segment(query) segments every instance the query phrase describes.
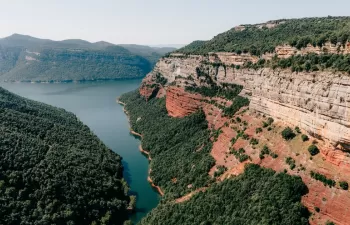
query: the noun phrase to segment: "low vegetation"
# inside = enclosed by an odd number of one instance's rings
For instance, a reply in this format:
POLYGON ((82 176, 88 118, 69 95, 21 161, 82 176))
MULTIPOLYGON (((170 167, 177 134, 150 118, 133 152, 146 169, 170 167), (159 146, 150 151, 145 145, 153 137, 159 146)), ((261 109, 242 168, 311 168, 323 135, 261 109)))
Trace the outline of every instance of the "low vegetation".
POLYGON ((292 171, 296 166, 295 163, 295 160, 293 158, 289 157, 287 157, 286 160, 286 162, 289 166, 292 171))
POLYGON ((307 135, 303 134, 301 136, 302 141, 305 142, 309 140, 309 137, 307 135))
POLYGON ((340 187, 344 190, 348 190, 349 186, 348 187, 348 182, 344 181, 340 181, 339 183, 340 187))
POLYGON ((225 173, 227 170, 228 169, 224 166, 217 166, 217 169, 214 173, 214 177, 218 177, 225 173))
POLYGON ((258 134, 262 132, 263 131, 261 127, 257 127, 259 128, 256 128, 255 133, 258 134))
POLYGON ((317 146, 313 144, 309 146, 308 149, 309 152, 311 156, 314 156, 318 154, 319 152, 319 150, 317 146))
POLYGON ((241 147, 238 151, 232 148, 231 148, 230 152, 234 155, 237 160, 239 160, 239 162, 243 162, 249 159, 249 157, 246 153, 245 155, 245 150, 242 148, 241 147))
POLYGON ((250 141, 251 146, 252 145, 256 145, 259 144, 259 140, 254 138, 253 137, 250 141))
POLYGON ((317 172, 311 171, 310 173, 311 177, 322 182, 325 186, 328 185, 330 187, 334 187, 336 183, 334 180, 330 179, 329 179, 324 175, 317 172))
POLYGON ((265 145, 264 144, 263 148, 262 148, 260 153, 259 156, 260 159, 264 159, 265 157, 265 155, 269 155, 273 158, 277 158, 278 156, 279 155, 273 152, 265 145))

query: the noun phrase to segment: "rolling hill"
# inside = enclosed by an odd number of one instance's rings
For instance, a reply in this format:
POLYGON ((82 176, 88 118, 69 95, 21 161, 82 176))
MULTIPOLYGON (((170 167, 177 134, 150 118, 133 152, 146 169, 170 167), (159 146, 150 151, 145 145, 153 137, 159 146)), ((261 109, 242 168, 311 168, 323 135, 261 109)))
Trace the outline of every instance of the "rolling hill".
POLYGON ((26 35, 14 34, 8 37, 0 39, 0 81, 5 81, 9 82, 18 81, 51 82, 60 82, 94 80, 123 79, 144 77, 152 69, 156 62, 162 55, 176 49, 170 48, 155 48, 139 45, 116 45, 103 41, 92 43, 84 40, 76 39, 72 39, 60 41, 55 41, 47 39, 40 39, 26 35))

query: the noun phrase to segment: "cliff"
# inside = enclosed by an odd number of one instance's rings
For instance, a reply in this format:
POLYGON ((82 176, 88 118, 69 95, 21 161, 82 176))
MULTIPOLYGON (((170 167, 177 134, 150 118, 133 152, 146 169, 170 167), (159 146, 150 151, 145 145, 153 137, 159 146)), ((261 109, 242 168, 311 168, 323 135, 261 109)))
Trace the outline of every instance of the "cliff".
POLYGON ((159 61, 150 76, 156 72, 162 74, 168 81, 182 87, 193 85, 203 85, 202 78, 197 76, 198 68, 205 72, 219 84, 226 83, 242 84, 245 87, 241 94, 250 98, 251 102, 250 109, 255 110, 280 120, 293 126, 298 126, 314 136, 327 140, 328 144, 336 148, 350 150, 350 77, 346 74, 339 72, 328 71, 318 72, 292 72, 289 70, 274 70, 267 68, 257 70, 241 69, 238 70, 229 66, 245 59, 235 57, 230 57, 229 54, 225 54, 224 61, 219 61, 224 64, 220 66, 208 63, 215 61, 210 57, 196 56, 163 58, 159 61))
MULTIPOLYGON (((166 107, 169 115, 173 117, 184 117, 200 109, 204 111, 210 128, 223 130, 214 142, 211 154, 217 164, 209 171, 212 176, 220 165, 229 169, 219 178, 222 180, 230 176, 242 173, 245 164, 238 161, 233 155, 229 155, 232 139, 238 134, 232 128, 237 126, 229 117, 225 117, 218 104, 230 105, 231 102, 221 98, 209 98, 197 93, 186 92, 186 87, 197 86, 207 86, 206 80, 209 78, 218 85, 227 84, 236 84, 243 85, 243 89, 240 95, 250 98, 249 112, 242 114, 242 119, 249 124, 245 133, 260 140, 280 155, 278 159, 266 158, 261 160, 247 140, 240 139, 232 146, 236 149, 243 147, 254 163, 282 172, 286 167, 285 158, 292 156, 296 160, 296 164, 305 166, 307 171, 290 171, 290 173, 301 176, 311 192, 303 198, 303 203, 311 212, 315 212, 315 207, 322 210, 310 219, 311 224, 323 223, 329 220, 345 225, 349 214, 350 196, 347 191, 327 187, 310 178, 309 171, 318 171, 337 180, 347 180, 350 173, 350 159, 347 155, 346 151, 350 150, 350 78, 346 73, 330 71, 300 72, 292 72, 288 70, 265 68, 256 70, 250 69, 237 69, 230 64, 241 65, 249 60, 255 62, 259 59, 248 54, 239 56, 233 53, 212 53, 207 56, 195 55, 175 55, 159 60, 154 69, 144 80, 139 92, 148 99, 151 95, 161 97, 166 95, 166 107), (310 142, 285 144, 280 135, 281 129, 287 125, 293 127, 298 126, 303 131, 313 137, 310 142), (263 121, 262 115, 274 118, 277 123, 274 134, 255 134, 255 129, 261 125, 263 121), (315 160, 308 159, 307 146, 316 141, 321 151, 321 156, 315 160), (159 95, 159 89, 155 78, 157 74, 167 79, 167 84, 162 87, 162 95, 159 95), (216 104, 209 103, 212 99, 216 104), (301 153, 297 148, 303 149, 301 153)), ((283 57, 290 53, 283 52, 279 57, 283 57)), ((297 53, 302 55, 305 49, 297 53)))
MULTIPOLYGON (((184 117, 203 109, 211 135, 212 146, 210 153, 216 164, 208 171, 209 175, 216 178, 217 182, 243 173, 245 163, 254 163, 278 171, 300 176, 308 188, 308 193, 302 197, 302 202, 312 214, 309 220, 310 224, 325 224, 328 220, 339 224, 346 225, 350 219, 350 195, 348 190, 343 190, 342 182, 350 183, 350 78, 349 73, 350 51, 349 34, 343 30, 344 26, 350 26, 350 17, 309 18, 298 20, 282 20, 253 25, 241 25, 219 35, 208 41, 196 41, 168 56, 160 59, 153 70, 144 80, 139 93, 147 99, 165 96, 168 115, 172 117, 184 117), (229 88, 234 89, 238 84, 243 87, 239 95, 248 98, 250 102, 249 107, 244 107, 229 114, 231 106, 236 107, 236 100, 241 98, 230 96, 229 88), (301 129, 293 140, 286 141, 280 134, 287 126, 301 129), (330 185, 315 179, 312 175, 315 171, 334 183, 330 185), (321 154, 311 156, 307 148, 313 144, 317 145, 321 154), (307 134, 310 140, 302 140, 302 134, 307 134), (268 117, 274 120, 273 124, 266 123, 268 117), (269 153, 263 153, 264 148, 269 153)), ((177 202, 187 201, 193 194, 178 198, 177 202)))

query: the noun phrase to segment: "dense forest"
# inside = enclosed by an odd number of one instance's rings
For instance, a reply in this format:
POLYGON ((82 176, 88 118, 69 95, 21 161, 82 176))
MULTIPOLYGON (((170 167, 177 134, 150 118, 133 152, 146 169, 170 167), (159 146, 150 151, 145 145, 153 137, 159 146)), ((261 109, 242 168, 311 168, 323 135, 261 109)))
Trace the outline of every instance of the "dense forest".
POLYGON ((350 17, 326 17, 322 18, 311 18, 295 19, 272 21, 268 23, 277 25, 275 27, 269 28, 265 25, 258 24, 254 25, 245 25, 243 30, 234 28, 216 36, 212 39, 208 41, 196 41, 176 51, 187 54, 206 54, 210 52, 236 52, 237 54, 246 53, 250 53, 254 55, 260 55, 267 52, 274 52, 276 46, 283 44, 289 44, 298 48, 306 47, 307 44, 311 44, 315 46, 321 46, 328 41, 332 43, 338 43, 345 44, 350 36, 350 17))
POLYGON ((237 177, 225 180, 222 182, 214 184, 203 193, 198 193, 189 200, 185 202, 181 203, 166 202, 159 205, 142 220, 140 224, 149 225, 177 224, 188 225, 196 224, 205 225, 224 224, 241 225, 272 224, 295 225, 308 224, 308 210, 300 203, 302 195, 307 194, 307 188, 300 177, 293 176, 283 173, 277 173, 270 169, 265 169, 253 164, 248 164, 245 169, 245 172, 237 177))
POLYGON ((134 91, 123 95, 120 100, 127 104, 125 109, 129 112, 131 127, 137 132, 143 134, 142 145, 143 149, 149 151, 152 159, 151 164, 152 171, 150 175, 156 185, 159 185, 166 193, 165 199, 170 199, 177 198, 197 188, 207 186, 212 180, 207 173, 214 164, 214 160, 210 154, 212 144, 210 140, 210 134, 204 113, 200 111, 185 118, 173 118, 168 116, 165 106, 165 99, 158 99, 154 98, 147 102, 139 95, 138 91, 134 91))
POLYGON ((129 189, 122 176, 123 170, 121 162, 121 157, 110 150, 92 133, 88 127, 80 122, 73 114, 61 109, 20 97, 0 88, 0 196, 0 224, 12 225, 23 224, 71 224, 123 224, 128 217, 127 208, 131 199, 127 194, 129 189))
POLYGON ((125 45, 121 46, 112 44, 107 42, 100 42, 92 43, 82 40, 74 40, 54 41, 16 34, 6 38, 0 39, 0 81, 34 81, 41 82, 73 81, 138 78, 144 77, 153 67, 158 59, 167 52, 175 49, 170 48, 154 48, 146 46, 134 45, 125 45))
POLYGON ((294 55, 285 59, 276 57, 273 57, 272 60, 268 60, 266 61, 262 59, 257 62, 258 63, 253 63, 249 62, 244 64, 243 68, 257 69, 267 67, 275 69, 278 68, 285 69, 289 69, 293 72, 300 72, 304 71, 308 72, 328 70, 332 70, 337 71, 346 72, 350 75, 350 55, 348 54, 342 55, 344 54, 319 54, 310 53, 305 55, 294 55))

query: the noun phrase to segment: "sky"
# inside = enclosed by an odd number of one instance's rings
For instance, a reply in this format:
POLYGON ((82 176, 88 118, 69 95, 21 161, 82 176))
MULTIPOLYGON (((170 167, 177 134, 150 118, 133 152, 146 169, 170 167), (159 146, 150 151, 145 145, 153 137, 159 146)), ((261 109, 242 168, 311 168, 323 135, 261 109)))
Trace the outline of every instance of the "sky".
POLYGON ((350 16, 350 0, 344 0, 263 0, 150 0, 14 0, 0 0, 0 37, 5 37, 15 33, 30 35, 36 37, 56 40, 73 39, 82 39, 94 42, 103 40, 116 44, 139 44, 154 45, 187 44, 195 40, 208 40, 220 33, 240 24, 260 23, 276 19, 322 16, 350 16))

